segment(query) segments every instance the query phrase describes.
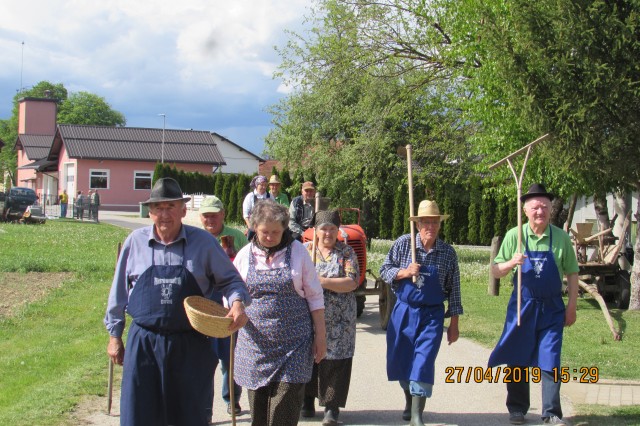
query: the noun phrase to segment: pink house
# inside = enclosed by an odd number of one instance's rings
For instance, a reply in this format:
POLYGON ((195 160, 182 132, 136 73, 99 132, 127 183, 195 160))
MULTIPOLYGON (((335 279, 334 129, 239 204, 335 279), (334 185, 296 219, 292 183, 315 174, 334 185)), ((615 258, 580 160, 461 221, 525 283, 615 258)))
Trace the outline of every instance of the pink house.
POLYGON ((17 184, 33 188, 44 199, 51 201, 56 199, 57 195, 66 189, 72 203, 78 190, 85 194, 91 189, 97 189, 101 197, 101 209, 137 211, 140 202, 149 198, 155 164, 163 160, 181 170, 209 174, 226 164, 210 132, 202 131, 78 125, 55 124, 57 102, 51 99, 25 98, 19 101, 19 132, 15 147, 18 161, 17 184))

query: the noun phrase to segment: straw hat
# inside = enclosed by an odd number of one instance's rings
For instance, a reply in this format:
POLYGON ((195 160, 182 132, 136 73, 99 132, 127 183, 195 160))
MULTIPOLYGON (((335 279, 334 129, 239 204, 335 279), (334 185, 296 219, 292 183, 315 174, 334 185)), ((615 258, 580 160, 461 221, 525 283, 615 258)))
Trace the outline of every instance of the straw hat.
POLYGON ((230 336, 232 333, 228 330, 229 325, 233 322, 232 318, 226 316, 229 310, 221 305, 209 299, 199 296, 190 296, 185 298, 183 303, 189 321, 194 329, 201 333, 210 337, 222 338, 230 336))
POLYGON ((157 180, 151 191, 149 199, 142 203, 142 205, 147 205, 153 203, 167 202, 180 200, 185 201, 189 201, 192 197, 184 197, 181 189, 177 181, 171 178, 162 178, 157 180))
POLYGON ((269 180, 268 183, 269 184, 277 184, 281 185, 282 184, 279 180, 277 175, 271 175, 269 180))
POLYGON ((423 217, 439 217, 441 221, 447 219, 450 215, 441 215, 438 205, 435 201, 428 200, 424 200, 419 203, 418 211, 416 216, 412 216, 408 219, 412 221, 417 221, 423 217))

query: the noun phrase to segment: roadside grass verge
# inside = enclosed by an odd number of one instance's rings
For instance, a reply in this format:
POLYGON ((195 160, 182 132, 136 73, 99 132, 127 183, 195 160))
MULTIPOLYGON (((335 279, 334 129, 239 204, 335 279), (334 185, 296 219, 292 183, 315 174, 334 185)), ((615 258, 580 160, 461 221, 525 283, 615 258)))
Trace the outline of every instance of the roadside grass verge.
POLYGON ((0 320, 0 424, 23 425, 68 423, 67 415, 84 395, 104 395, 107 360, 105 352, 107 337, 102 321, 106 306, 106 301, 116 259, 117 243, 123 241, 129 231, 108 225, 52 220, 43 225, 0 224, 0 272, 71 272, 73 276, 42 299, 24 306, 14 315, 0 320))

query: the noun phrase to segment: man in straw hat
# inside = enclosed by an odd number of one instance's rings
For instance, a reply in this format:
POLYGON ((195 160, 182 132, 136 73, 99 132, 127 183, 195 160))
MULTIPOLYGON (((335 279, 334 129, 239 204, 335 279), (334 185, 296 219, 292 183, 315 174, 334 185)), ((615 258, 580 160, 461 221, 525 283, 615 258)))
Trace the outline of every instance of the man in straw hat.
MULTIPOLYGON (((199 209, 200 219, 204 229, 219 240, 224 237, 231 237, 233 241, 233 247, 228 247, 230 257, 233 256, 249 242, 243 232, 237 229, 230 227, 225 224, 225 210, 222 201, 214 195, 203 199, 199 209)), ((239 385, 234 385, 235 407, 231 407, 229 381, 230 351, 230 337, 225 338, 218 338, 212 339, 212 342, 216 357, 214 364, 214 372, 219 361, 222 374, 222 398, 227 405, 227 411, 230 415, 232 410, 235 410, 235 414, 240 414, 241 408, 238 402, 241 395, 242 389, 239 385)), ((223 305, 223 298, 221 293, 216 291, 212 299, 223 305)), ((214 391, 212 386, 209 406, 212 405, 214 391)), ((209 417, 212 410, 210 407, 207 411, 209 417)))
POLYGON ((142 204, 148 205, 153 225, 133 231, 124 242, 118 261, 108 301, 105 324, 110 336, 107 352, 114 364, 124 365, 121 394, 121 425, 206 425, 208 421, 205 411, 212 381, 214 355, 210 339, 194 330, 190 325, 183 306, 183 300, 192 294, 210 298, 215 289, 221 291, 231 304, 229 315, 234 320, 229 328, 233 332, 245 325, 248 320, 243 305, 250 303, 250 297, 239 274, 214 237, 203 229, 181 224, 186 214, 186 200, 177 182, 169 177, 158 180, 153 187, 149 199, 142 204), (126 350, 122 340, 125 324, 125 310, 134 319, 129 328, 126 350))
POLYGON ((277 202, 289 208, 289 200, 287 194, 281 192, 281 187, 282 183, 279 180, 277 175, 272 175, 269 180, 268 185, 269 183, 269 192, 272 198, 277 202))
MULTIPOLYGON (((507 384, 507 407, 511 424, 523 424, 530 405, 528 376, 522 370, 531 367, 539 368, 542 384, 542 418, 544 423, 557 424, 568 424, 563 420, 559 394, 561 381, 558 375, 564 326, 571 326, 576 320, 576 312, 578 289, 578 264, 569 234, 550 224, 551 202, 554 197, 542 184, 536 183, 521 198, 528 221, 522 228, 524 250, 518 250, 518 227, 508 231, 491 267, 494 278, 502 278, 521 264, 522 271, 522 286, 521 323, 517 326, 517 289, 515 285, 507 310, 503 333, 489 359, 489 368, 505 363, 516 370, 512 376, 522 378, 507 384), (566 308, 562 296, 562 276, 567 276, 569 303, 566 308)), ((517 274, 513 274, 515 283, 517 274)))
POLYGON ((291 231, 294 238, 300 241, 305 230, 309 228, 315 211, 315 202, 316 188, 313 182, 307 181, 301 185, 301 195, 294 198, 293 199, 289 208, 290 219, 289 224, 289 228, 291 231))
POLYGON ((387 328, 387 374, 390 381, 399 381, 405 395, 406 403, 402 418, 414 426, 423 425, 422 416, 427 399, 431 396, 434 382, 435 362, 441 344, 445 316, 450 318, 447 336, 449 344, 456 342, 459 336, 458 317, 464 312, 461 303, 459 270, 457 257, 453 247, 438 238, 441 222, 449 215, 441 215, 437 203, 429 200, 420 201, 417 215, 408 218, 417 223, 418 233, 416 240, 416 261, 412 262, 411 234, 403 235, 395 241, 380 269, 381 278, 391 285, 397 297, 387 328), (445 299, 449 307, 445 313, 445 299))

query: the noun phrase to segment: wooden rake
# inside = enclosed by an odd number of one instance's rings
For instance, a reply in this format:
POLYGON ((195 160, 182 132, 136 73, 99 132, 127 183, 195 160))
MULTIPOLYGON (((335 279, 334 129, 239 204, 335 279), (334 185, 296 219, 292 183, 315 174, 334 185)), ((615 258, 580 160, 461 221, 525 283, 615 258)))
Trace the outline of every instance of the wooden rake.
MULTIPOLYGON (((517 253, 521 254, 522 238, 522 204, 521 200, 522 190, 522 182, 526 168, 527 163, 533 146, 552 137, 548 133, 537 139, 490 166, 488 170, 492 170, 505 163, 507 163, 512 173, 516 183, 517 189, 517 204, 518 238, 517 253), (520 174, 518 175, 513 164, 512 160, 517 157, 525 153, 524 160, 520 174)), ((521 292, 522 270, 521 265, 518 265, 517 276, 517 325, 520 326, 521 306, 521 292)))

